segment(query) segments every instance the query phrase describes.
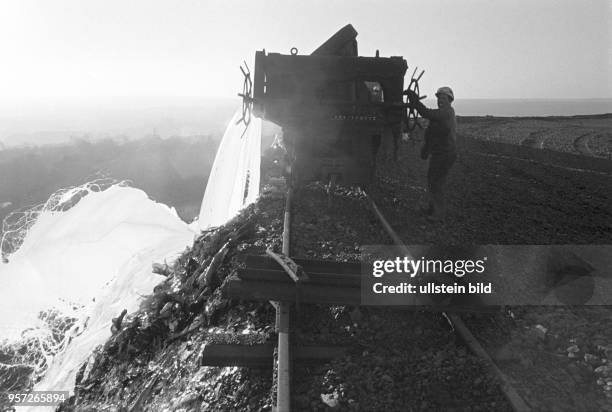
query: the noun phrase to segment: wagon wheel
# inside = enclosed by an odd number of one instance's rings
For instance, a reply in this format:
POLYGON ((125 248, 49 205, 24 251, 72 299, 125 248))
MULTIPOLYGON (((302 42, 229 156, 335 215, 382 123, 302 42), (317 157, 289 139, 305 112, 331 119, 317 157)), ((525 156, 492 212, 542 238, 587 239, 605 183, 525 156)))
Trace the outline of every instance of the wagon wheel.
MULTIPOLYGON (((408 114, 408 122, 406 126, 409 132, 413 130, 418 126, 422 128, 421 124, 417 121, 418 117, 418 111, 413 107, 409 107, 408 114)), ((427 96, 420 96, 419 85, 419 81, 423 74, 424 74, 424 70, 420 73, 418 77, 414 77, 418 68, 415 68, 410 82, 408 87, 406 91, 410 90, 414 92, 418 96, 419 100, 423 99, 427 96)))
POLYGON ((245 69, 240 65, 240 69, 244 76, 243 89, 242 93, 238 93, 238 96, 242 97, 242 117, 235 123, 238 124, 242 122, 245 124, 245 133, 251 120, 251 115, 253 102, 252 91, 252 82, 250 72, 248 65, 244 62, 245 69))

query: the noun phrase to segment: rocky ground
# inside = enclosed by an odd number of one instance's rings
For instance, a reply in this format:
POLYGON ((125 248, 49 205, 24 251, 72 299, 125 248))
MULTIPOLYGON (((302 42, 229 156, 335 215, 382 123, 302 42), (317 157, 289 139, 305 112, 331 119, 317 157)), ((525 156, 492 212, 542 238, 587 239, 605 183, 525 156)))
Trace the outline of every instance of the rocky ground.
MULTIPOLYGON (((324 410, 330 408, 340 410, 387 411, 407 410, 512 410, 495 382, 486 378, 487 374, 481 359, 471 354, 458 340, 441 314, 414 310, 400 311, 391 308, 307 307, 298 322, 297 340, 346 346, 348 352, 346 356, 325 365, 296 368, 297 374, 294 401, 296 410, 324 410)), ((322 259, 338 257, 344 260, 359 260, 359 245, 392 243, 360 193, 348 190, 335 190, 331 206, 327 207, 327 194, 321 186, 312 185, 297 192, 293 211, 294 227, 298 228, 292 242, 295 256, 322 259)))
MULTIPOLYGON (((513 122, 516 128, 523 124, 518 120, 511 120, 482 118, 481 128, 475 120, 469 120, 467 124, 459 122, 460 148, 458 158, 449 176, 447 193, 448 215, 444 224, 426 226, 424 218, 416 211, 416 204, 425 198, 427 163, 418 157, 423 133, 414 132, 411 140, 400 145, 397 162, 392 160, 390 147, 383 152, 377 181, 369 189, 406 244, 433 243, 442 242, 482 244, 586 244, 609 243, 612 230, 612 213, 609 206, 612 198, 612 162, 585 156, 568 156, 554 151, 525 149, 521 152, 509 153, 507 147, 490 142, 481 145, 481 139, 489 133, 502 135, 506 133, 506 122, 513 122), (607 162, 608 172, 590 169, 590 165, 597 161, 607 162), (490 123, 498 125, 494 132, 490 123), (539 161, 543 154, 551 154, 539 161)), ((612 130, 612 116, 607 119, 608 130, 612 130)), ((562 126, 551 121, 553 129, 562 126)), ((601 119, 593 119, 596 124, 600 125, 601 119)), ((612 147, 612 141, 607 146, 608 153, 612 147)), ((529 119, 524 122, 529 124, 535 120, 529 119)), ((566 140, 562 134, 558 141, 566 140)))
POLYGON ((610 395, 612 384, 612 335, 610 328, 612 313, 609 307, 590 306, 586 307, 511 307, 513 317, 494 315, 464 315, 464 319, 497 364, 508 377, 519 393, 534 410, 579 411, 612 410, 612 399, 610 395))
POLYGON ((549 149, 582 155, 602 157, 612 160, 612 115, 606 115, 590 116, 556 117, 525 118, 465 117, 461 119, 459 133, 485 140, 508 143, 541 149, 549 149))
MULTIPOLYGON (((591 168, 599 159, 584 156, 575 158, 545 150, 552 147, 569 152, 576 152, 576 145, 567 144, 588 133, 597 131, 599 150, 588 154, 610 158, 612 116, 592 118, 503 119, 497 118, 461 119, 459 125, 461 148, 458 159, 449 177, 447 197, 449 211, 445 222, 430 225, 415 209, 415 205, 425 197, 426 164, 417 157, 422 134, 414 133, 413 139, 400 147, 398 162, 383 161, 378 180, 371 190, 375 195, 376 201, 406 244, 434 243, 503 244, 609 244, 612 236, 612 163, 606 168, 591 168), (546 136, 543 149, 520 153, 516 156, 504 156, 506 148, 493 142, 475 145, 474 139, 487 139, 506 143, 527 144, 524 139, 541 128, 546 136)), ((610 363, 612 336, 612 312, 609 307, 511 307, 512 318, 503 313, 466 316, 466 322, 501 368, 511 379, 524 399, 536 410, 612 410, 612 377, 610 363)))
MULTIPOLYGON (((272 190, 220 232, 206 233, 167 272, 168 278, 137 314, 128 314, 117 334, 85 365, 77 380, 76 395, 62 410, 270 410, 276 399, 271 370, 199 367, 201 348, 208 342, 261 342, 275 338, 271 305, 227 300, 220 295, 225 281, 241 264, 245 254, 262 254, 267 246, 280 247, 284 198, 272 190), (207 271, 216 261, 224 262, 214 271, 207 271)), ((590 154, 605 158, 610 154, 610 117, 588 119, 460 119, 461 151, 448 184, 449 214, 445 222, 430 225, 414 209, 424 195, 426 164, 417 157, 421 136, 418 132, 400 146, 397 162, 393 160, 390 146, 383 146, 375 183, 367 189, 407 245, 442 242, 481 244, 575 244, 610 243, 611 224, 612 177, 603 164, 585 157, 572 159, 547 154, 544 161, 535 149, 529 134, 540 129, 565 130, 570 137, 546 137, 543 146, 578 152, 577 145, 562 143, 576 140, 581 133, 596 129, 604 138, 588 138, 590 154), (511 156, 505 148, 479 144, 484 139, 526 144, 525 151, 511 156)), ((441 313, 368 308, 301 306, 296 338, 302 342, 334 343, 348 347, 346 355, 327 364, 295 366, 294 403, 295 410, 509 410, 509 406, 481 360, 470 353, 456 337, 441 313)), ((534 308, 517 307, 495 313, 463 315, 467 323, 528 403, 536 410, 610 410, 612 393, 612 324, 607 308, 534 308)), ((357 190, 339 188, 330 207, 323 187, 313 184, 296 193, 292 243, 293 256, 357 260, 361 244, 390 243, 357 190)), ((268 162, 264 174, 272 168, 268 162)))

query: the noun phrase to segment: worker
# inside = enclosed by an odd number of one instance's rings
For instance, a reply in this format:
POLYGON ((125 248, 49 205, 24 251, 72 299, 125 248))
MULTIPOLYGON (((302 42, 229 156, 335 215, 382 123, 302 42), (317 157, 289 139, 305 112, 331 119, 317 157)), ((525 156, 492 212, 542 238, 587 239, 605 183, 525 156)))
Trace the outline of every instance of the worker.
POLYGON ((445 216, 444 186, 450 170, 457 157, 456 142, 456 121, 455 112, 452 103, 454 99, 454 93, 450 87, 440 87, 436 93, 438 109, 429 109, 419 100, 419 96, 412 90, 406 90, 410 105, 415 108, 422 117, 429 120, 429 124, 425 132, 425 141, 421 151, 421 157, 424 161, 429 158, 429 167, 427 176, 428 194, 428 205, 421 210, 431 222, 442 220, 445 216))

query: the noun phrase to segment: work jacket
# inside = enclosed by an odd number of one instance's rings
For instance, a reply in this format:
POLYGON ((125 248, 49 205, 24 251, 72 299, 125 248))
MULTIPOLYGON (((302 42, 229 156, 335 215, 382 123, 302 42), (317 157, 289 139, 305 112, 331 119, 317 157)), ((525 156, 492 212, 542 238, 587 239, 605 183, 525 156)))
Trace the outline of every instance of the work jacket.
POLYGON ((434 155, 445 154, 456 154, 456 120, 454 108, 450 107, 438 109, 429 109, 422 103, 418 101, 416 108, 419 114, 424 118, 429 119, 429 124, 425 132, 425 144, 423 149, 426 153, 434 155))

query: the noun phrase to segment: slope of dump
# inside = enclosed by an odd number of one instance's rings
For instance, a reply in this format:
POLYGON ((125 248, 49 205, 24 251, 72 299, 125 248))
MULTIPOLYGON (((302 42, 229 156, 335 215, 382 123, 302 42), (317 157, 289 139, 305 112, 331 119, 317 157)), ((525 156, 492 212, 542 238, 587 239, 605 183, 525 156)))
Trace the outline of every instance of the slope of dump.
MULTIPOLYGON (((121 331, 112 337, 82 369, 77 380, 76 396, 63 410, 117 410, 124 407, 148 410, 271 410, 275 394, 271 369, 217 368, 200 367, 200 351, 207 342, 262 342, 274 339, 274 313, 270 305, 223 299, 220 291, 229 276, 242 266, 245 254, 261 254, 269 246, 280 250, 283 204, 283 194, 270 190, 236 219, 216 232, 204 232, 168 272, 168 277, 143 307, 127 318, 121 331)), ((430 225, 414 209, 424 194, 426 165, 417 155, 422 134, 414 132, 412 141, 401 144, 396 163, 391 145, 382 148, 376 182, 368 189, 406 244, 449 242, 483 244, 573 244, 610 243, 612 191, 612 173, 603 148, 599 159, 517 145, 485 142, 481 139, 495 133, 490 123, 498 121, 500 134, 505 133, 507 119, 482 118, 460 122, 462 141, 459 159, 450 176, 448 188, 449 212, 447 222, 430 225)), ((508 408, 495 385, 490 383, 477 361, 455 342, 443 318, 432 314, 403 314, 341 308, 312 308, 305 309, 299 335, 305 341, 329 340, 363 348, 325 365, 300 370, 293 399, 295 410, 358 410, 411 408, 417 410, 464 409, 499 410, 508 408), (429 343, 441 346, 436 355, 428 350, 429 343), (399 336, 406 342, 386 344, 399 336)), ((608 388, 611 379, 601 367, 611 361, 612 337, 603 326, 607 317, 585 310, 511 308, 496 314, 473 314, 466 320, 529 404, 539 410, 609 410, 612 406, 608 388)), ((348 192, 337 192, 343 206, 326 210, 315 198, 324 194, 315 191, 303 196, 298 208, 304 235, 295 241, 298 255, 332 258, 353 253, 358 243, 369 240, 385 242, 384 234, 364 215, 348 192)), ((265 161, 262 170, 271 166, 265 161)))

